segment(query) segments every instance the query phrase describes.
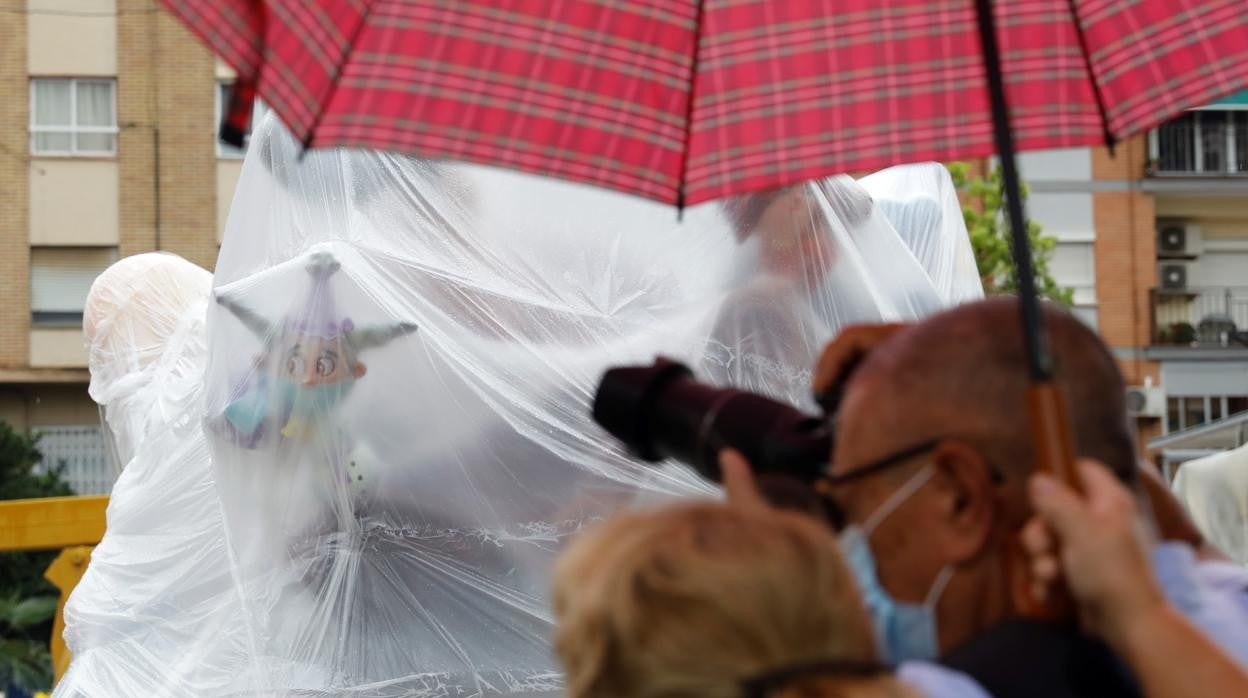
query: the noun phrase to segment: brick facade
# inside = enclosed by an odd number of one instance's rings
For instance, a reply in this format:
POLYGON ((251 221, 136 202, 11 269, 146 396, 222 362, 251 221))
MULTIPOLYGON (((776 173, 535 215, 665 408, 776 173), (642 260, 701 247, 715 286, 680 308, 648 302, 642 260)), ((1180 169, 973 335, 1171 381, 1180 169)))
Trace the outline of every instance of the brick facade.
POLYGON ((203 267, 211 269, 216 259, 216 158, 213 134, 214 84, 214 61, 211 54, 175 19, 163 11, 150 12, 159 5, 152 0, 118 0, 118 118, 121 129, 119 145, 122 256, 157 249, 174 252, 203 267))
POLYGON ((27 124, 29 117, 29 85, 27 75, 27 35, 26 0, 0 0, 0 80, 0 137, 0 369, 24 366, 28 362, 29 324, 29 172, 30 168, 27 124))
MULTIPOLYGON (((1093 215, 1095 232, 1095 267, 1099 330, 1105 340, 1116 353, 1126 381, 1129 385, 1142 385, 1150 378, 1154 384, 1160 384, 1160 364, 1143 358, 1143 350, 1150 345, 1153 331, 1150 293, 1157 284, 1157 269, 1154 198, 1140 190, 1147 158, 1146 137, 1140 136, 1119 144, 1112 157, 1105 147, 1092 150, 1092 179, 1104 185, 1093 192, 1093 215)), ((1159 419, 1141 419, 1136 422, 1141 452, 1146 452, 1145 443, 1161 432, 1162 425, 1159 419)))
MULTIPOLYGON (((155 0, 115 0, 118 151, 115 156, 118 193, 118 254, 126 256, 158 249, 176 253, 199 265, 212 270, 217 254, 217 162, 214 137, 215 63, 209 51, 155 0)), ((31 353, 30 265, 31 261, 31 182, 49 162, 60 166, 76 158, 39 158, 31 161, 29 150, 31 31, 27 0, 0 0, 0 133, 0 418, 24 429, 45 425, 90 425, 96 421, 96 409, 87 394, 85 367, 40 368, 31 353)), ((113 57, 85 51, 80 55, 57 55, 66 72, 42 70, 51 77, 112 77, 113 57)), ((43 36, 55 36, 72 46, 74 32, 87 31, 78 17, 48 14, 41 18, 43 36)), ((60 330, 66 342, 80 341, 72 331, 60 330)), ((113 19, 87 27, 113 29, 113 19)), ((68 3, 65 10, 95 9, 68 3)), ((63 199, 73 201, 74 192, 63 192, 63 199)))
POLYGON ((1118 352, 1128 382, 1139 384, 1147 377, 1158 378, 1157 363, 1140 359, 1140 350, 1150 345, 1152 333, 1152 315, 1150 293, 1157 281, 1155 210, 1153 197, 1140 190, 1146 158, 1146 142, 1144 137, 1137 137, 1119 145, 1113 158, 1104 147, 1093 149, 1093 180, 1106 183, 1106 189, 1095 191, 1093 201, 1097 290, 1100 331, 1106 342, 1118 352))

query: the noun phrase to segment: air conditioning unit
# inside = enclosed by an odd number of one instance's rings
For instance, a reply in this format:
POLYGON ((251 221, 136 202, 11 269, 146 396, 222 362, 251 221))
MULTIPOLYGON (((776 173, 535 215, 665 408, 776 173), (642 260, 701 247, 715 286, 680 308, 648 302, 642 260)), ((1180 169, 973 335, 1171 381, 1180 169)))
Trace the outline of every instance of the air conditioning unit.
POLYGON ((1132 386, 1127 389, 1126 396, 1126 403, 1128 412, 1132 417, 1151 418, 1160 418, 1166 415, 1166 399, 1163 388, 1151 385, 1151 379, 1143 386, 1132 386))
POLYGON ((1196 277, 1193 273, 1194 263, 1182 261, 1162 261, 1159 265, 1158 273, 1159 285, 1163 291, 1178 292, 1187 290, 1190 280, 1196 277))
POLYGON ((1200 254, 1202 247, 1202 236, 1200 226, 1192 224, 1175 222, 1161 222, 1158 226, 1157 253, 1159 258, 1194 258, 1200 254))

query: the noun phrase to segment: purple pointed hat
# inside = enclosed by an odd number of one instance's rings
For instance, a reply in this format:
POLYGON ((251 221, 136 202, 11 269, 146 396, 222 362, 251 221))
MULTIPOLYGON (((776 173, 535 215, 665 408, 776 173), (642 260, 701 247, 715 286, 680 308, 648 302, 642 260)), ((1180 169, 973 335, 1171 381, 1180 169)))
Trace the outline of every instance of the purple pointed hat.
POLYGON ((351 319, 340 316, 329 282, 330 278, 340 269, 341 265, 329 252, 319 251, 311 254, 306 267, 311 276, 311 283, 304 304, 299 312, 287 315, 283 323, 283 333, 329 340, 338 339, 354 330, 354 324, 351 319))

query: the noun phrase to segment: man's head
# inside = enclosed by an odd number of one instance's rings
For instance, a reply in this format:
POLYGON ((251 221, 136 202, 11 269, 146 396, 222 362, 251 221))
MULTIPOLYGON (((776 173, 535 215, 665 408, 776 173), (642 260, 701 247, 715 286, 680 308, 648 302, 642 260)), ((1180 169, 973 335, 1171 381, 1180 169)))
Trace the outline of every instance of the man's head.
MULTIPOLYGON (((954 572, 935 609, 941 645, 945 651, 1016 612, 1008 593, 1006 552, 1028 515, 1024 485, 1035 464, 1025 397, 1029 382, 1016 300, 1000 298, 961 306, 898 332, 870 353, 848 383, 838 414, 838 439, 830 472, 837 477, 917 446, 919 451, 882 471, 834 484, 829 491, 853 524, 866 522, 901 488, 917 478, 924 481, 873 528, 870 539, 881 583, 891 596, 902 601, 921 603, 945 568, 954 572)), ((1126 481, 1135 473, 1134 440, 1126 417, 1124 385, 1112 355, 1092 331, 1064 311, 1046 306, 1044 313, 1058 367, 1058 384, 1069 405, 1077 454, 1104 462, 1126 481)))

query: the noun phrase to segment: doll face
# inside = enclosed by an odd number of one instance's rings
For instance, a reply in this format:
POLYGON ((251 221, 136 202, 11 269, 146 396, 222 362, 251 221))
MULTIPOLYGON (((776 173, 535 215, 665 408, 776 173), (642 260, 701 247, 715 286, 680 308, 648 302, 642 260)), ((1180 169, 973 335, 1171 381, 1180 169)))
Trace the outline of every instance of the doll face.
POLYGON ((363 365, 352 360, 341 339, 326 340, 307 336, 297 338, 295 342, 291 343, 282 358, 282 375, 292 382, 304 386, 329 385, 360 377, 363 372, 363 365))

